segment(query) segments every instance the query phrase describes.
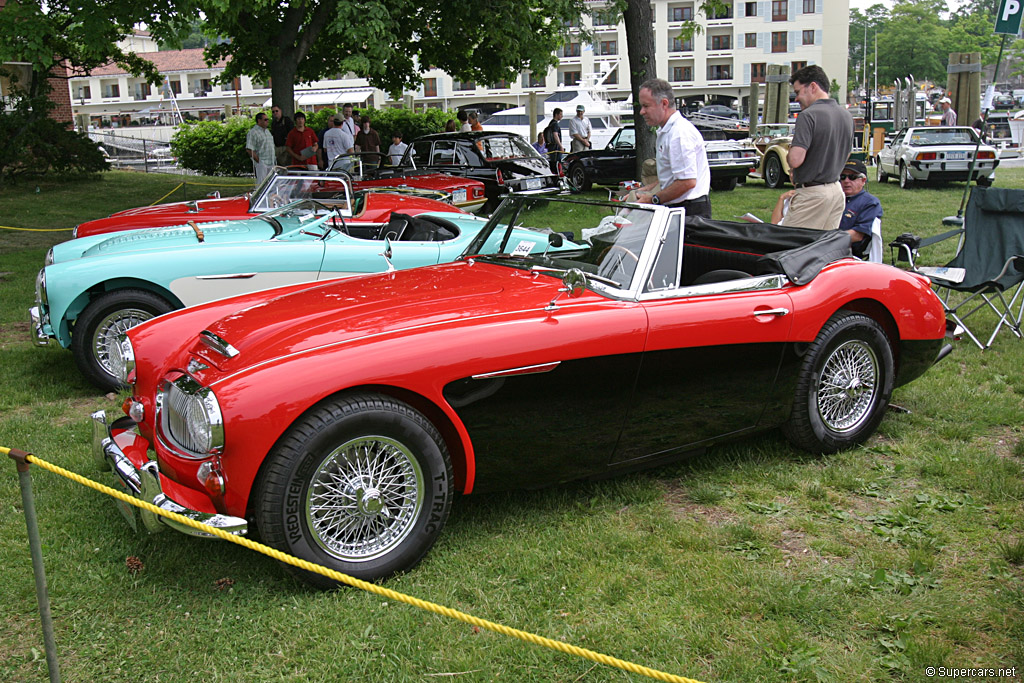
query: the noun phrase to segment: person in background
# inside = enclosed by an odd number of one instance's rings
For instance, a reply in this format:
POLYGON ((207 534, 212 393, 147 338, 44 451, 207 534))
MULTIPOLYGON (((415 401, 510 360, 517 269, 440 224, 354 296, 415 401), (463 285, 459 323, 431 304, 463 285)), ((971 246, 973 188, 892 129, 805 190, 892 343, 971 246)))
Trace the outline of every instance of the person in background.
POLYGON ((459 127, 457 121, 454 119, 449 119, 446 123, 444 128, 444 132, 458 132, 459 127))
POLYGON ((473 111, 468 113, 468 122, 472 131, 482 131, 484 127, 480 124, 477 111, 473 111))
POLYGON ((338 156, 343 155, 352 154, 354 150, 354 139, 343 126, 343 120, 339 114, 332 118, 333 127, 325 133, 325 146, 326 168, 330 169, 332 164, 338 156))
POLYGON ((461 124, 460 127, 460 132, 468 132, 472 130, 471 126, 468 121, 468 116, 467 111, 461 110, 457 112, 457 117, 461 124))
POLYGON ((585 150, 591 147, 590 136, 591 138, 591 122, 584 116, 585 110, 585 106, 581 104, 576 107, 576 116, 569 121, 569 129, 571 140, 571 151, 573 153, 585 150))
POLYGON ((353 104, 347 103, 342 106, 342 126, 354 140, 357 131, 353 114, 353 104))
POLYGON ((403 142, 402 141, 403 135, 399 130, 392 133, 392 143, 389 148, 388 153, 391 165, 397 166, 400 165, 405 152, 409 145, 403 142))
POLYGON ((293 127, 293 121, 288 117, 283 115, 282 110, 277 106, 272 106, 272 119, 270 128, 274 141, 276 152, 276 164, 285 166, 291 163, 291 157, 287 150, 286 143, 287 137, 293 127))
MULTIPOLYGON (((840 182, 845 199, 845 207, 838 228, 847 232, 850 236, 853 253, 858 256, 862 255, 865 249, 864 241, 871 239, 873 222, 884 215, 879 199, 866 191, 867 171, 864 162, 851 158, 845 165, 840 176, 840 182)), ((786 212, 786 203, 796 194, 794 189, 780 195, 769 222, 779 225, 786 212)))
POLYGON ((537 137, 537 141, 533 143, 534 149, 540 154, 546 156, 548 151, 545 142, 545 136, 544 131, 539 132, 537 137))
POLYGON ((306 118, 304 112, 296 112, 294 119, 294 126, 286 138, 286 147, 291 159, 291 165, 302 166, 310 170, 317 170, 318 166, 316 162, 317 158, 318 142, 316 133, 304 125, 306 118))
POLYGON ((794 128, 793 137, 787 157, 795 189, 789 211, 779 224, 825 230, 838 229, 844 207, 844 197, 839 181, 839 176, 852 150, 854 125, 852 115, 829 96, 829 80, 823 69, 817 65, 810 65, 795 72, 789 79, 801 109, 794 128))
POLYGON ((951 99, 947 96, 943 96, 939 101, 941 107, 943 112, 941 121, 941 125, 946 126, 957 126, 957 112, 951 107, 951 99))
POLYGON ((326 133, 334 127, 334 120, 333 116, 329 116, 326 120, 326 127, 320 130, 317 134, 319 148, 317 156, 318 164, 320 169, 326 169, 328 162, 326 158, 326 154, 325 137, 326 133))
POLYGON ((656 154, 657 173, 660 190, 637 193, 637 201, 641 203, 661 204, 685 208, 687 216, 711 217, 711 208, 708 194, 710 190, 710 170, 703 138, 693 125, 679 113, 675 106, 675 97, 671 85, 662 79, 653 78, 646 81, 639 87, 639 99, 642 117, 647 125, 658 127, 656 154))
POLYGON ((256 184, 258 185, 269 173, 276 160, 276 153, 273 136, 268 129, 270 122, 266 114, 262 112, 255 116, 255 124, 248 132, 245 145, 246 151, 253 161, 256 184))
POLYGON ((549 164, 552 173, 557 174, 564 150, 561 140, 561 135, 560 122, 563 116, 562 108, 554 108, 551 120, 544 131, 545 141, 549 156, 549 164))
MULTIPOLYGON (((379 136, 376 130, 372 129, 369 117, 364 115, 360 119, 360 128, 356 135, 355 142, 356 151, 362 153, 368 152, 373 153, 379 153, 381 144, 379 136)), ((380 154, 371 154, 364 158, 364 163, 368 163, 372 165, 380 163, 380 154)))

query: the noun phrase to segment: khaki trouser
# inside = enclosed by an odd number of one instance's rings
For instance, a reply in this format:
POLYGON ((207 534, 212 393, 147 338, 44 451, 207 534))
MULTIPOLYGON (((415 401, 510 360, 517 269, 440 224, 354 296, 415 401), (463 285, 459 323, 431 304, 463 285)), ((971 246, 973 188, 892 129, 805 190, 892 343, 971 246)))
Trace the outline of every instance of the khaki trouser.
POLYGON ((282 166, 287 166, 292 163, 292 159, 287 150, 287 146, 284 145, 275 147, 277 165, 282 166))
POLYGON ((788 212, 780 222, 780 225, 795 226, 823 230, 831 230, 838 229, 845 206, 845 196, 838 181, 830 184, 799 188, 791 199, 788 212))

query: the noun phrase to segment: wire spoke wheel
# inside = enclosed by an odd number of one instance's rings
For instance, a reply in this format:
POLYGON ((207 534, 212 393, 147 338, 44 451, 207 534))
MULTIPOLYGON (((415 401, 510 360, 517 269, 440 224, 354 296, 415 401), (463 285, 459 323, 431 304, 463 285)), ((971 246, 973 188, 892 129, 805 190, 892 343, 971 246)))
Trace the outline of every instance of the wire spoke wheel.
POLYGON ((838 346, 827 359, 820 375, 816 400, 819 417, 828 428, 838 433, 848 432, 856 429, 871 415, 879 380, 879 361, 871 346, 860 340, 852 340, 838 346))
POLYGON ((363 561, 373 559, 387 553, 403 542, 411 531, 423 505, 425 481, 420 464, 407 447, 395 440, 380 436, 365 436, 346 442, 329 454, 312 475, 307 494, 306 511, 308 524, 314 540, 326 553, 345 561, 363 561))
POLYGON ((93 333, 91 340, 91 347, 96 360, 103 369, 110 374, 116 376, 116 370, 115 366, 121 362, 120 355, 119 336, 136 326, 155 317, 153 313, 139 308, 128 308, 113 311, 99 321, 93 333))

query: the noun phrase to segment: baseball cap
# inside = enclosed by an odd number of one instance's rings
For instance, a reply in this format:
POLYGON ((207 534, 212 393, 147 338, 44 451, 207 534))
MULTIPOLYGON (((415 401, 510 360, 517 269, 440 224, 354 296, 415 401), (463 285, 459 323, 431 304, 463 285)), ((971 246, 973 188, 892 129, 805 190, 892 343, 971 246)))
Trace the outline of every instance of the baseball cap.
POLYGON ((585 110, 585 106, 581 104, 579 105, 577 105, 576 110, 578 112, 584 112, 585 110))
POLYGON ((842 172, 853 172, 866 177, 867 171, 865 164, 861 161, 855 159, 851 159, 847 161, 842 172))
POLYGON ((948 97, 944 96, 938 101, 941 103, 950 103, 951 105, 951 99, 948 97))

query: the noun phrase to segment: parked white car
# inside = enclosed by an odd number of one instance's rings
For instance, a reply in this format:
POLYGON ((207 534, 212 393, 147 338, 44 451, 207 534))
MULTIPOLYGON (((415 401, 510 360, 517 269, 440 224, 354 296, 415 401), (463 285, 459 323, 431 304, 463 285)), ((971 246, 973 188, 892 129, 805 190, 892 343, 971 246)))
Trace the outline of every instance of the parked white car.
POLYGON ((993 182, 996 168, 999 164, 998 153, 992 146, 985 144, 978 145, 978 134, 973 128, 965 126, 921 126, 906 128, 893 135, 891 141, 874 157, 878 182, 886 182, 890 176, 898 177, 901 188, 908 189, 917 181, 967 181, 972 159, 977 149, 977 160, 974 177, 980 186, 989 186, 993 182))

